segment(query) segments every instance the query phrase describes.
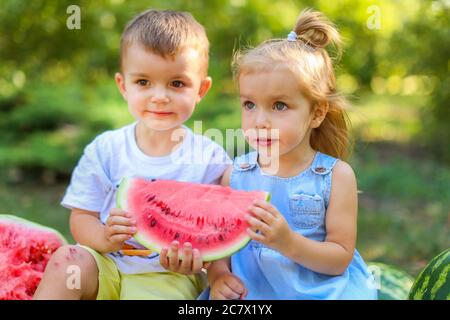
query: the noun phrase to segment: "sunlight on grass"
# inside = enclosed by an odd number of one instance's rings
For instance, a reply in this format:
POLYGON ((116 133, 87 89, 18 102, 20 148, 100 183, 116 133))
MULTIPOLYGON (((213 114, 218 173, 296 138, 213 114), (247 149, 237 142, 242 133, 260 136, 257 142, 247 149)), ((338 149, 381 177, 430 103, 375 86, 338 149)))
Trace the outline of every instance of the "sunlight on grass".
POLYGON ((420 112, 425 100, 424 96, 413 97, 378 95, 364 95, 354 102, 348 113, 352 124, 355 135, 366 142, 389 141, 401 143, 406 143, 413 142, 414 138, 420 133, 421 126, 421 122, 420 112))

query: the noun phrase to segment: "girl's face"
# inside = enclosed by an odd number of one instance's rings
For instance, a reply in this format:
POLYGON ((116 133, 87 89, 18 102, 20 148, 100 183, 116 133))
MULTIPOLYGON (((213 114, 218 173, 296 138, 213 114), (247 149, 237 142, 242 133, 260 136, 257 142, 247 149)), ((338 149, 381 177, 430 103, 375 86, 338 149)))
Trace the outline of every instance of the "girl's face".
POLYGON ((260 153, 262 152, 270 157, 277 156, 281 157, 298 152, 303 152, 311 148, 309 142, 311 128, 316 126, 312 116, 310 103, 301 93, 297 80, 288 68, 281 65, 268 70, 246 73, 242 73, 239 77, 239 86, 242 111, 242 126, 249 144, 260 153))

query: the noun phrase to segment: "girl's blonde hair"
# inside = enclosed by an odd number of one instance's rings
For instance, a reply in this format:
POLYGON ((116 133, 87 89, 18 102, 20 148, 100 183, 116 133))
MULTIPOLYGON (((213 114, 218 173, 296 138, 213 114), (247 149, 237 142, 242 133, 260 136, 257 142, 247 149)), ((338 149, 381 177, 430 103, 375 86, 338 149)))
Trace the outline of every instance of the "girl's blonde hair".
POLYGON ((349 121, 345 110, 347 103, 345 98, 336 90, 336 81, 331 59, 325 48, 330 44, 334 45, 340 55, 341 39, 335 26, 322 13, 306 8, 298 17, 294 30, 295 34, 287 39, 273 39, 265 41, 255 48, 248 49, 236 52, 233 61, 233 69, 235 78, 238 82, 241 74, 249 73, 263 69, 270 69, 281 63, 290 69, 298 81, 302 92, 310 101, 313 109, 321 103, 329 107, 325 118, 319 127, 312 130, 310 144, 314 149, 338 158, 345 159, 350 155, 351 145, 349 134, 349 121))

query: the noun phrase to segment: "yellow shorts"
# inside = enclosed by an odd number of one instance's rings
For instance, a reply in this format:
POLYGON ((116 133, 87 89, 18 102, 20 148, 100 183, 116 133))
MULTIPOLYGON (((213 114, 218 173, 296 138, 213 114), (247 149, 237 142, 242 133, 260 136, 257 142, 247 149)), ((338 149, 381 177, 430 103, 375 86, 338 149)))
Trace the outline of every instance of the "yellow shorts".
POLYGON ((119 271, 114 261, 107 256, 100 253, 88 247, 79 245, 88 251, 95 259, 99 270, 98 281, 98 289, 97 300, 163 300, 167 299, 172 300, 189 300, 196 299, 206 286, 205 276, 203 274, 188 276, 170 272, 156 272, 140 274, 125 274, 119 271))

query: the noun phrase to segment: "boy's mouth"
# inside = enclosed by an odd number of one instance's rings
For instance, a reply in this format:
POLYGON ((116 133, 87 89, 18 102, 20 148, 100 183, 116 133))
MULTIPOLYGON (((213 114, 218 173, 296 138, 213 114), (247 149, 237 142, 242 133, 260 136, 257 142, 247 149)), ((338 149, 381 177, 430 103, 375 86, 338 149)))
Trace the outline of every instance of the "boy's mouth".
POLYGON ((169 112, 155 111, 147 111, 150 113, 154 115, 164 117, 164 116, 168 116, 174 114, 173 112, 169 112))

